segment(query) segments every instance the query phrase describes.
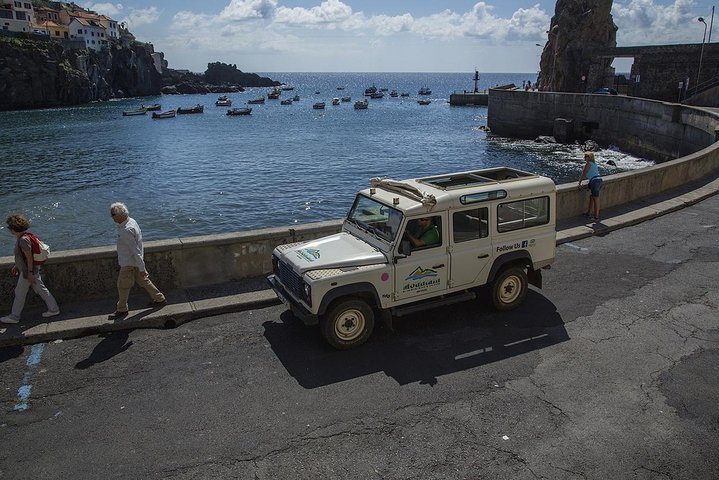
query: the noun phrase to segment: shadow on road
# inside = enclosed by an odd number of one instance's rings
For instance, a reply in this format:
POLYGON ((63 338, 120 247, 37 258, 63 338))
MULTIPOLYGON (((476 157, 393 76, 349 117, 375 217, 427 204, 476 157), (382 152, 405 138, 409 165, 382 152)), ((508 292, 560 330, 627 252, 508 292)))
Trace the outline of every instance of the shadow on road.
POLYGON ((100 335, 103 339, 93 350, 88 358, 79 362, 75 366, 76 369, 86 369, 98 363, 101 363, 110 359, 116 355, 128 349, 132 345, 132 341, 128 342, 130 331, 117 331, 100 335))
POLYGON ((337 351, 324 342, 317 327, 306 327, 286 310, 278 322, 264 322, 265 335, 273 350, 288 372, 304 388, 314 388, 382 371, 402 385, 414 382, 435 384, 440 376, 469 369, 560 343, 569 339, 562 319, 553 303, 531 289, 524 304, 513 312, 499 313, 482 306, 468 302, 453 307, 428 310, 414 316, 394 320, 394 333, 377 321, 373 336, 367 343, 353 350, 337 351))

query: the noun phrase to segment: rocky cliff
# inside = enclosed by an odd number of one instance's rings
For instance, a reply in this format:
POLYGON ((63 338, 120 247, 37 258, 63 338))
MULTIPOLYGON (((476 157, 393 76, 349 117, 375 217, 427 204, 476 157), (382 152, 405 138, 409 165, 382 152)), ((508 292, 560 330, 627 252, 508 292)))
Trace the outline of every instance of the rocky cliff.
POLYGON ((244 91, 244 87, 267 87, 277 86, 281 84, 267 77, 262 77, 254 73, 246 73, 237 69, 236 65, 230 65, 219 62, 209 63, 204 75, 168 69, 163 70, 163 94, 188 94, 233 92, 244 91))
POLYGON ((540 90, 567 92, 587 92, 603 86, 604 79, 613 75, 611 68, 612 58, 601 58, 594 56, 593 52, 599 49, 616 46, 616 27, 611 16, 612 0, 556 0, 555 15, 551 18, 550 28, 547 33, 548 38, 541 56, 539 84, 540 90))
POLYGON ((159 94, 162 84, 161 76, 154 67, 152 47, 144 44, 121 45, 117 44, 102 52, 84 49, 67 49, 60 42, 0 37, 0 110, 10 110, 51 107, 80 104, 98 100, 107 100, 111 98, 152 95, 159 94))

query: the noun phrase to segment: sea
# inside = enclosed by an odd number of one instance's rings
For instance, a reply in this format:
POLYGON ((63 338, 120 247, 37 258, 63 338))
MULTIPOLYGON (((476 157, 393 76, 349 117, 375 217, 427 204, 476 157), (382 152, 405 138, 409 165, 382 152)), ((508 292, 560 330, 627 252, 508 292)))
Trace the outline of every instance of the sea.
MULTIPOLYGON (((217 94, 167 95, 100 102, 80 106, 0 113, 0 214, 3 220, 14 212, 29 217, 32 228, 54 251, 115 244, 117 230, 108 212, 111 202, 126 202, 132 216, 140 223, 145 241, 216 234, 337 219, 345 216, 357 190, 368 187, 370 177, 409 178, 496 166, 511 166, 551 177, 558 184, 578 180, 583 165, 580 147, 498 137, 487 132, 487 107, 451 107, 448 102, 451 92, 474 89, 473 73, 261 73, 295 88, 276 99, 254 106, 250 116, 226 116, 227 107, 216 107, 217 94), (204 104, 204 113, 154 121, 150 114, 124 117, 121 112, 160 102, 163 110, 204 104), (367 110, 354 110, 353 105, 370 85, 388 89, 383 99, 371 100, 367 110), (420 87, 431 88, 430 105, 418 105, 420 87), (281 105, 279 100, 296 95, 301 99, 291 105, 281 105), (351 96, 352 101, 331 105, 333 97, 351 96), (312 109, 314 102, 326 102, 325 110, 312 109), (410 97, 389 97, 393 89, 410 97)), ((625 154, 611 145, 596 156, 604 175, 653 165, 652 161, 625 154)), ((536 74, 494 74, 480 74, 479 89, 512 83, 518 86, 536 79, 536 74)), ((253 88, 228 95, 235 107, 247 107, 247 101, 267 94, 268 88, 253 88)), ((0 227, 0 256, 12 255, 14 240, 3 221, 0 227)))

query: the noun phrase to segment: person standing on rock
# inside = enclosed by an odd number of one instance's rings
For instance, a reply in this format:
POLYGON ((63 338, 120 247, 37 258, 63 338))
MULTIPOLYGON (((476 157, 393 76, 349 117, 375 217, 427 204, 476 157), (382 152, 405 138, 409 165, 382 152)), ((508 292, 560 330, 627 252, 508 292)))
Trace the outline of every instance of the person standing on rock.
POLYGON ((29 221, 23 215, 11 215, 6 218, 7 227, 16 238, 14 253, 15 264, 11 271, 13 275, 18 277, 11 313, 7 316, 1 318, 0 322, 7 324, 18 324, 24 307, 28 291, 30 287, 40 296, 47 306, 47 311, 41 315, 45 318, 56 316, 60 313, 58 305, 55 299, 44 284, 41 275, 41 264, 34 261, 32 248, 36 237, 31 233, 27 231, 29 227, 29 221))
POLYGON ((599 197, 600 191, 603 185, 603 180, 599 172, 599 170, 594 158, 594 153, 590 151, 584 153, 585 166, 584 167, 578 183, 578 188, 581 188, 581 183, 584 178, 588 178, 588 188, 590 191, 590 196, 588 208, 585 216, 595 221, 599 221, 600 204, 599 197))
POLYGON ((111 217, 118 227, 117 248, 118 260, 120 267, 117 284, 119 298, 115 312, 108 316, 111 320, 124 318, 128 313, 129 308, 128 304, 129 294, 133 285, 137 283, 148 292, 151 298, 151 307, 160 307, 166 304, 166 298, 151 281, 144 262, 144 251, 141 231, 137 222, 129 216, 129 210, 125 204, 117 202, 111 205, 110 209, 111 217))

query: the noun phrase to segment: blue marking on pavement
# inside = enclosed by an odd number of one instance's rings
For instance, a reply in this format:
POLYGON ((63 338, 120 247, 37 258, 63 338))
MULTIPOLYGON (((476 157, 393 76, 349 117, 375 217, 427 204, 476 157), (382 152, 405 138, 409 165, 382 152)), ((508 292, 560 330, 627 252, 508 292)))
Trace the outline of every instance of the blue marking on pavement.
POLYGON ((18 389, 18 402, 14 407, 14 411, 27 411, 30 407, 28 402, 32 388, 31 381, 35 369, 40 362, 45 344, 44 343, 33 345, 31 352, 26 361, 26 364, 28 368, 23 377, 22 384, 18 389))

